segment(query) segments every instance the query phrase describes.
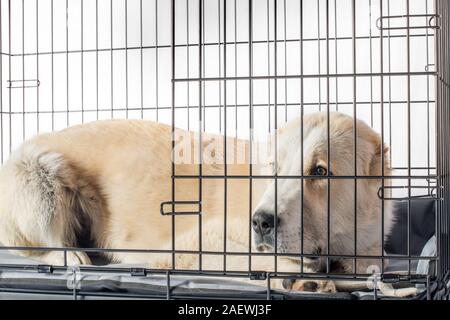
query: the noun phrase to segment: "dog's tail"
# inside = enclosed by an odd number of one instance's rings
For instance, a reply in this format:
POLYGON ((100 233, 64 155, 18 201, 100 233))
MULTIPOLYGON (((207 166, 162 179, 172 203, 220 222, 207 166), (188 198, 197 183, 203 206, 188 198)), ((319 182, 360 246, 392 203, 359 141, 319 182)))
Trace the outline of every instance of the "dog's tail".
POLYGON ((84 209, 88 209, 81 189, 79 172, 64 159, 63 155, 53 151, 49 151, 32 142, 28 142, 15 151, 1 170, 0 175, 0 242, 12 246, 48 246, 52 247, 73 246, 77 244, 77 235, 82 231, 84 215, 84 209))

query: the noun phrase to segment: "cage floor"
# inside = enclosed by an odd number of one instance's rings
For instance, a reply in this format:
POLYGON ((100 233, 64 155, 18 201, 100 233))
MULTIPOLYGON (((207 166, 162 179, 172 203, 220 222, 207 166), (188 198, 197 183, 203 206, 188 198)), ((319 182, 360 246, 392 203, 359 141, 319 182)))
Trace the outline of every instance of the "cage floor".
MULTIPOLYGON (((244 299, 264 299, 268 298, 266 286, 249 284, 235 279, 220 277, 170 275, 170 292, 168 292, 167 277, 163 275, 132 276, 127 273, 83 272, 77 277, 78 285, 75 297, 87 299, 110 298, 142 298, 146 299, 171 298, 183 298, 187 299, 198 298, 221 299, 225 298, 244 299)), ((55 271, 51 273, 41 273, 27 269, 16 268, 0 270, 0 299, 28 299, 32 298, 47 299, 73 299, 75 291, 72 284, 73 274, 69 271, 55 271)), ((410 213, 413 236, 411 237, 413 254, 420 256, 423 247, 433 233, 434 209, 434 201, 431 199, 426 201, 415 201, 410 213), (416 224, 422 228, 415 228, 416 224), (430 228, 423 228, 426 224, 430 228)), ((332 294, 303 293, 272 290, 270 294, 270 299, 374 299, 373 291, 343 292, 332 294)), ((408 211, 404 203, 397 203, 395 207, 396 221, 393 232, 395 236, 388 239, 387 251, 392 254, 405 254, 404 240, 407 234, 405 227, 405 221, 408 211)), ((0 264, 17 266, 38 265, 39 262, 9 253, 5 251, 0 251, 0 264)), ((417 261, 412 261, 410 266, 406 260, 389 260, 386 272, 404 272, 409 270, 416 270, 417 261)), ((123 264, 107 264, 102 267, 121 268, 137 267, 123 264)), ((101 262, 94 259, 94 263, 101 262)), ((377 297, 383 299, 382 294, 377 297)))
MULTIPOLYGON (((83 272, 78 274, 77 281, 76 295, 78 299, 115 299, 119 298, 150 299, 166 299, 168 294, 167 285, 167 277, 163 275, 132 276, 124 273, 113 273, 83 272)), ((0 271, 0 299, 74 299, 73 272, 68 272, 54 271, 50 274, 16 268, 17 269, 0 271)), ((248 284, 241 281, 222 277, 188 276, 171 276, 170 283, 170 298, 177 299, 190 299, 194 298, 221 299, 229 298, 238 299, 268 299, 266 286, 248 284)), ((373 292, 340 292, 332 294, 322 294, 303 292, 292 292, 271 290, 270 299, 338 299, 342 300, 373 299, 373 292)), ((2 264, 19 265, 38 265, 38 262, 4 252, 0 252, 0 260, 2 264)), ((131 267, 124 264, 110 264, 105 267, 131 267)), ((393 263, 392 267, 397 270, 402 269, 400 264, 393 263)))

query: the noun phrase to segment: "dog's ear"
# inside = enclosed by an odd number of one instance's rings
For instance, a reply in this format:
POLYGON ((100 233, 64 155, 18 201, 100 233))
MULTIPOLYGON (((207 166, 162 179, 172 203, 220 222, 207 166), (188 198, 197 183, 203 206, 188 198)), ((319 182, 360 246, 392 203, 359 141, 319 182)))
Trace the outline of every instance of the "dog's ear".
POLYGON ((376 143, 374 143, 375 148, 371 163, 370 164, 370 170, 369 174, 372 176, 381 176, 382 174, 382 166, 384 166, 384 175, 390 175, 389 147, 385 144, 382 144, 381 139, 377 139, 376 143), (384 165, 383 162, 383 157, 384 159, 384 165))

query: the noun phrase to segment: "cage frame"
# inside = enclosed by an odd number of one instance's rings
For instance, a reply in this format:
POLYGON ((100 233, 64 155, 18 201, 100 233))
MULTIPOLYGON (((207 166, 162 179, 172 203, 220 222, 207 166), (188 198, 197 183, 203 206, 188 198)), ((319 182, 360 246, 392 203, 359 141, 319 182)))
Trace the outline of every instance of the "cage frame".
MULTIPOLYGON (((449 7, 446 1, 438 0, 434 0, 435 4, 436 13, 432 14, 427 13, 425 17, 429 17, 429 24, 423 27, 427 30, 430 28, 436 30, 434 35, 436 48, 435 53, 435 71, 430 70, 432 66, 427 66, 426 70, 422 72, 411 72, 409 60, 408 63, 408 71, 396 73, 384 72, 382 67, 380 73, 368 72, 370 73, 356 73, 356 54, 354 51, 353 62, 353 73, 341 74, 334 74, 330 71, 329 56, 327 56, 327 72, 324 74, 310 75, 305 75, 302 70, 300 75, 280 75, 277 71, 277 67, 278 63, 275 63, 275 74, 266 76, 257 76, 253 75, 252 64, 253 54, 252 49, 255 42, 253 41, 252 8, 254 0, 248 0, 249 8, 249 29, 248 40, 249 52, 248 56, 249 62, 249 76, 228 76, 226 62, 227 48, 228 44, 236 46, 237 42, 235 37, 235 42, 227 42, 226 13, 226 7, 228 0, 219 1, 219 5, 223 3, 222 21, 224 25, 222 34, 223 42, 215 43, 210 43, 204 42, 203 28, 204 18, 203 6, 204 0, 198 1, 199 24, 198 33, 200 41, 196 44, 190 44, 180 45, 176 43, 175 29, 176 19, 176 0, 172 0, 171 5, 172 10, 171 15, 171 23, 172 27, 171 34, 171 44, 158 46, 158 40, 156 40, 156 56, 159 48, 171 49, 171 58, 172 106, 169 107, 172 115, 172 135, 175 131, 175 112, 178 107, 175 105, 176 88, 176 84, 181 83, 198 83, 199 97, 203 95, 204 88, 203 83, 210 81, 216 81, 223 82, 224 97, 224 113, 226 118, 227 103, 226 98, 227 82, 244 80, 249 82, 249 127, 252 128, 252 108, 257 105, 252 102, 253 93, 253 81, 265 79, 273 81, 275 86, 275 97, 273 106, 275 111, 279 103, 276 97, 278 90, 276 89, 279 81, 290 79, 300 79, 302 87, 301 92, 303 96, 303 79, 310 77, 311 78, 325 79, 328 82, 326 87, 329 91, 330 85, 330 78, 339 77, 348 77, 353 79, 353 85, 355 88, 358 77, 370 77, 371 81, 375 77, 380 77, 381 84, 385 76, 389 77, 394 76, 406 76, 408 79, 408 106, 412 102, 410 96, 411 80, 411 76, 418 75, 425 75, 436 79, 436 131, 438 132, 436 143, 437 162, 435 175, 429 174, 420 176, 411 174, 412 166, 409 158, 408 175, 390 176, 343 176, 333 177, 329 175, 325 178, 329 181, 333 179, 353 179, 355 182, 355 191, 356 191, 358 179, 382 179, 383 183, 385 179, 404 179, 408 181, 408 198, 402 199, 410 203, 415 199, 411 195, 411 179, 436 179, 436 187, 430 187, 430 180, 428 186, 430 192, 427 196, 431 196, 435 197, 437 207, 436 211, 437 239, 438 256, 434 257, 412 257, 410 253, 405 257, 401 257, 395 256, 395 259, 406 259, 411 265, 411 260, 432 260, 438 262, 436 268, 437 272, 435 276, 418 276, 411 274, 411 267, 408 267, 408 276, 393 275, 395 276, 383 275, 379 278, 380 281, 418 283, 421 283, 427 286, 426 295, 427 298, 437 297, 444 298, 449 295, 448 289, 444 289, 450 276, 449 270, 450 270, 449 242, 448 234, 450 226, 449 216, 450 210, 449 206, 450 198, 450 179, 449 175, 450 163, 450 156, 444 151, 448 148, 450 135, 449 120, 450 116, 448 111, 449 101, 449 87, 450 79, 448 71, 449 52, 448 51, 449 19, 448 15, 449 11, 449 7), (181 78, 176 76, 175 62, 176 58, 176 48, 181 47, 189 47, 192 46, 198 46, 198 77, 191 77, 181 78), (204 76, 203 69, 204 61, 202 55, 205 45, 217 45, 222 46, 222 51, 218 50, 224 55, 224 75, 217 77, 208 77, 204 76), (438 287, 435 291, 430 290, 433 285, 438 287), (435 25, 430 24, 434 19, 435 25), (441 290, 445 291, 444 295, 441 290)), ((207 179, 223 179, 226 193, 228 179, 248 179, 251 181, 254 179, 274 179, 275 182, 279 179, 298 179, 303 180, 312 178, 304 174, 297 176, 280 176, 276 173, 273 175, 260 175, 256 176, 252 175, 252 165, 249 165, 250 175, 240 176, 235 176, 227 175, 225 160, 225 171, 224 175, 212 176, 206 176, 202 174, 202 163, 199 164, 199 175, 177 175, 175 171, 175 165, 172 163, 172 199, 161 204, 161 214, 170 215, 172 220, 172 231, 175 236, 175 218, 179 214, 197 215, 199 220, 198 224, 199 228, 199 250, 175 250, 175 237, 172 240, 173 250, 167 250, 104 249, 100 248, 73 248, 29 247, 1 247, 0 250, 23 250, 52 251, 63 251, 65 255, 65 266, 23 265, 0 264, 0 270, 27 270, 48 273, 67 270, 67 252, 82 250, 86 252, 112 252, 171 253, 174 267, 176 254, 198 254, 201 267, 201 259, 202 255, 224 255, 224 264, 226 264, 226 255, 242 255, 246 254, 250 257, 254 255, 259 256, 267 255, 275 257, 293 254, 286 254, 276 253, 267 254, 251 252, 247 253, 238 253, 226 252, 226 239, 224 242, 224 251, 205 252, 201 247, 202 231, 202 218, 201 214, 202 208, 202 180, 207 179), (197 200, 188 201, 187 204, 194 204, 198 205, 199 210, 195 212, 176 212, 175 204, 183 204, 175 198, 175 184, 178 179, 198 179, 199 183, 199 194, 200 198, 197 200), (171 206, 171 211, 167 213, 164 209, 165 205, 171 206)), ((167 292, 165 298, 176 298, 176 296, 172 296, 170 281, 172 276, 179 275, 225 277, 231 276, 235 277, 248 278, 267 280, 267 293, 266 298, 271 299, 274 295, 270 287, 270 279, 277 278, 288 278, 293 277, 305 279, 332 279, 337 280, 341 279, 364 280, 368 278, 368 274, 342 274, 338 275, 327 272, 311 274, 303 273, 303 267, 301 272, 297 274, 272 272, 258 272, 252 271, 250 265, 248 272, 236 272, 224 270, 220 271, 205 271, 200 268, 196 271, 175 269, 166 270, 152 269, 115 268, 96 266, 91 267, 83 266, 79 267, 80 272, 84 271, 106 273, 145 274, 157 274, 164 275, 167 279, 167 292)), ((9 53, 4 53, 1 46, 3 37, 2 30, 0 30, 0 52, 2 56, 6 56, 9 61, 9 80, 7 78, 9 94, 11 97, 11 90, 16 89, 22 89, 24 92, 27 87, 40 87, 39 74, 37 70, 37 79, 25 79, 17 80, 11 79, 11 57, 25 57, 25 52, 15 54, 11 52, 11 45, 9 45, 9 53)), ((409 21, 413 16, 409 14, 409 0, 406 0, 408 11, 407 16, 397 16, 383 15, 378 20, 381 36, 380 46, 381 66, 383 65, 383 56, 384 52, 383 43, 385 38, 391 38, 390 30, 394 30, 388 25, 386 28, 383 20, 393 18, 406 18, 407 23, 406 32, 406 37, 408 44, 408 58, 410 50, 410 39, 414 36, 409 33, 414 28, 409 26, 409 21)), ((278 43, 286 43, 289 39, 277 39, 277 2, 282 0, 273 0, 274 4, 274 40, 266 40, 274 42, 275 62, 276 60, 278 43)), ((335 258, 359 259, 370 258, 375 258, 383 260, 394 257, 383 254, 379 256, 347 255, 332 255, 327 253, 323 255, 328 259, 335 258)), ((202 99, 200 97, 199 105, 191 108, 198 108, 199 124, 199 131, 202 132, 202 116, 207 106, 202 103, 202 99)), ((109 49, 95 49, 98 58, 98 52, 102 50, 110 50, 111 54, 115 50, 124 50, 127 57, 129 48, 113 48, 113 46, 109 49)), ((328 119, 330 110, 330 95, 328 91, 326 102, 319 102, 320 106, 324 105, 327 106, 328 119)), ((1 116, 3 120, 5 114, 11 118, 11 101, 9 107, 9 112, 3 112, 3 100, 0 99, 1 107, 1 116)), ((327 36, 323 39, 318 39, 319 43, 323 40, 326 42, 328 55, 330 50, 329 43, 331 39, 327 29, 327 36)), ((50 52, 52 59, 55 54, 64 54, 68 55, 72 52, 66 45, 66 50, 59 52, 50 52)), ((355 50, 356 33, 355 20, 353 20, 353 35, 351 39, 353 42, 353 50, 355 50)), ((384 97, 383 83, 381 86, 381 102, 370 101, 371 105, 377 103, 386 104, 384 97)), ((74 297, 91 294, 74 289, 73 292, 74 297)), ((353 94, 354 118, 356 122, 356 89, 353 94)), ((301 57, 303 53, 303 43, 308 40, 303 38, 303 34, 301 31, 300 44, 301 57)), ((380 198, 384 201, 388 201, 393 199, 385 198, 383 193, 384 183, 379 192, 380 198)), ((0 83, 3 82, 2 76, 3 62, 3 58, 0 62, 0 83)), ((302 249, 301 257, 313 257, 318 255, 310 254, 305 254, 302 249)), ((44 53, 38 51, 32 54, 39 60, 40 55, 44 53)), ((355 0, 353 0, 353 19, 355 19, 355 0)), ((9 27, 8 41, 11 43, 11 27, 9 27)), ((275 131, 277 128, 277 112, 275 112, 275 131)), ((225 200, 224 216, 225 222, 227 209, 225 200)), ((130 109, 127 104, 123 110, 128 113, 130 109)), ((411 144, 410 137, 408 137, 409 152, 410 154, 411 144)), ((2 85, 0 87, 0 97, 4 94, 2 85)), ((330 225, 330 210, 328 210, 328 226, 330 225)), ((142 44, 140 48, 133 48, 141 51, 141 60, 143 47, 142 44)), ((381 12, 383 12, 383 1, 380 0, 381 12)), ((13 289, 7 289, 1 288, 0 291, 13 291, 13 289)), ((326 15, 329 15, 328 8, 328 4, 330 0, 326 0, 327 6, 327 10, 326 15)), ((88 50, 81 49, 81 57, 88 50)), ((408 208, 408 222, 410 219, 411 211, 408 208)), ((11 11, 11 0, 8 0, 8 7, 11 11)), ((328 199, 330 193, 330 184, 328 181, 328 199)), ((120 109, 112 109, 105 109, 112 112, 120 109)), ((101 112, 97 105, 97 109, 92 111, 101 112)), ((128 75, 126 85, 128 94, 128 75)), ((275 217, 277 214, 277 206, 275 206, 275 217)), ((299 0, 303 9, 302 2, 308 0, 299 0)), ((1 130, 3 133, 3 121, 0 122, 2 126, 1 130)), ((142 27, 142 9, 141 11, 141 29, 142 27)), ((143 114, 144 108, 141 106, 140 110, 143 114)), ((248 234, 251 238, 251 226, 248 234)), ((67 114, 73 110, 66 109, 67 114)), ((59 292, 62 294, 71 294, 73 293, 59 292)), ((302 97, 301 105, 305 105, 302 97)), ((174 139, 172 139, 172 147, 174 147, 174 139)), ((328 227, 328 243, 330 240, 328 227)), ((11 19, 11 13, 9 10, 9 19, 11 19)), ((303 30, 303 23, 301 22, 301 30, 303 30)), ((225 158, 226 160, 226 143, 225 145, 225 158)), ((3 145, 1 149, 3 160, 3 145)), ((158 58, 156 57, 156 64, 158 65, 158 58)), ((160 108, 156 102, 156 109, 160 108)), ((2 7, 0 3, 0 16, 2 7)), ((250 206, 250 219, 252 214, 250 206)), ((52 115, 57 111, 52 110, 52 115)), ((251 190, 252 183, 250 181, 250 190, 251 190)), ((156 7, 159 1, 155 1, 156 7)), ((82 108, 82 114, 86 110, 82 108)), ((250 204, 252 201, 250 192, 250 204)), ((188 102, 187 108, 191 107, 188 102)), ((225 130, 224 136, 226 136, 226 125, 225 130)), ((384 170, 384 159, 382 166, 384 170)), ((331 202, 328 200, 328 207, 331 202)), ((251 257, 248 262, 251 264, 251 257)), ((327 28, 329 27, 327 18, 327 28)), ((339 37, 335 37, 336 42, 339 37)), ((158 67, 156 67, 156 72, 158 72, 158 67)), ((10 152, 11 150, 11 140, 10 142, 10 152)), ((386 102, 391 103, 390 99, 386 102)), ((226 235, 226 226, 224 231, 226 235)), ((370 39, 376 38, 371 36, 370 39)), ((431 103, 428 99, 427 103, 431 103)), ((22 33, 23 42, 24 37, 22 33)), ((39 96, 39 89, 37 93, 39 96)), ((329 262, 327 266, 329 269, 329 262)), ((384 136, 382 131, 381 135, 384 136)), ((37 65, 39 69, 39 63, 37 65)))

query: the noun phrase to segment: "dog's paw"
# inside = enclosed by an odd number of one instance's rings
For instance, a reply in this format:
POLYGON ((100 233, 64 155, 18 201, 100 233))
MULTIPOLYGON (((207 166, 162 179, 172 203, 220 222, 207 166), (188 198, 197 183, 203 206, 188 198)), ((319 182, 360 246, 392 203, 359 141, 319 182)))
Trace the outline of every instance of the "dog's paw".
POLYGON ((295 291, 311 292, 320 293, 337 293, 336 286, 334 281, 326 280, 299 280, 285 279, 283 282, 283 287, 288 290, 295 291))
MULTIPOLYGON (((67 259, 66 261, 68 266, 88 265, 92 264, 90 259, 85 252, 68 251, 67 254, 67 259)), ((60 266, 64 265, 64 253, 60 251, 51 251, 46 254, 41 260, 50 265, 55 265, 60 266)))

